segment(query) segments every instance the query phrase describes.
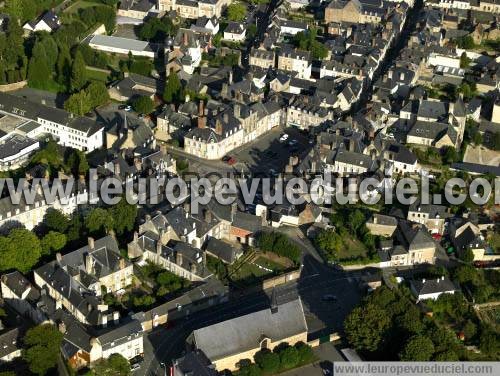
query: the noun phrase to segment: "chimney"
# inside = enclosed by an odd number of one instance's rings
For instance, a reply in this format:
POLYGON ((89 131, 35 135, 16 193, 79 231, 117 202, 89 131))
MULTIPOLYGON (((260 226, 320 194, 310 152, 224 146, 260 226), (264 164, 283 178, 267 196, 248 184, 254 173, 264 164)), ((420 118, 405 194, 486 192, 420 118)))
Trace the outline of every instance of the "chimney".
POLYGON ((354 152, 355 150, 355 142, 353 138, 350 138, 349 141, 349 151, 354 152))
POLYGON ((67 333, 66 332, 66 326, 64 322, 60 322, 58 325, 58 330, 63 334, 67 333))
POLYGON ((231 217, 233 218, 234 216, 237 212, 238 207, 236 202, 233 202, 231 205, 231 217))
POLYGON ((196 263, 191 263, 190 266, 190 271, 192 274, 196 274, 197 272, 197 267, 196 263))
POLYGON ((157 255, 161 255, 162 247, 161 239, 156 242, 156 251, 157 255))
POLYGON ((239 104, 237 103, 235 103, 233 107, 234 111, 234 115, 236 118, 240 118, 241 110, 241 108, 239 104))
POLYGON ((183 259, 182 252, 181 254, 178 250, 176 253, 176 261, 175 263, 180 266, 182 265, 183 259))
POLYGON ((57 252, 56 255, 56 260, 59 264, 62 260, 62 256, 60 252, 57 252))
POLYGON ((229 70, 228 83, 230 85, 234 84, 233 83, 233 74, 232 69, 230 72, 229 70))
POLYGON ((183 204, 184 210, 187 213, 191 212, 190 211, 190 204, 187 199, 186 202, 185 200, 183 204))
POLYGON ((183 42, 184 46, 188 46, 188 36, 187 32, 184 32, 183 35, 183 42))
POLYGON ((113 318, 114 324, 118 325, 117 324, 119 323, 119 319, 120 315, 119 311, 114 311, 113 314, 113 318))
POLYGON ((118 161, 114 162, 114 174, 118 176, 119 174, 120 176, 120 166, 118 161))
POLYGON ((120 258, 119 263, 119 269, 122 270, 125 268, 126 264, 125 265, 125 260, 124 258, 120 258))
POLYGON ((422 278, 422 282, 424 285, 426 281, 425 277, 423 280, 422 278))
POLYGON ((220 120, 221 119, 217 119, 216 121, 216 125, 215 132, 220 135, 222 135, 222 124, 220 120))
POLYGON ((198 116, 200 117, 204 115, 204 101, 202 100, 200 100, 199 105, 198 116))
POLYGON ((94 250, 95 248, 94 242, 94 238, 90 237, 88 237, 88 245, 90 252, 94 250))
POLYGON ((133 242, 136 243, 138 242, 138 233, 136 230, 134 233, 133 242))
POLYGON ((373 218, 373 223, 376 224, 378 223, 378 217, 374 215, 373 218))
POLYGON ((103 328, 106 328, 107 326, 107 315, 103 314, 101 317, 101 323, 103 328))
POLYGON ((197 118, 198 124, 198 128, 205 128, 206 126, 206 120, 204 108, 204 104, 203 100, 200 100, 199 104, 198 119, 197 118))
POLYGON ((209 209, 204 209, 204 218, 205 222, 210 223, 211 223, 212 219, 212 214, 209 209))
POLYGON ((85 270, 87 274, 93 274, 93 264, 91 255, 87 253, 85 256, 85 270))
POLYGON ((226 111, 223 115, 223 119, 226 124, 229 122, 229 116, 227 112, 226 111))

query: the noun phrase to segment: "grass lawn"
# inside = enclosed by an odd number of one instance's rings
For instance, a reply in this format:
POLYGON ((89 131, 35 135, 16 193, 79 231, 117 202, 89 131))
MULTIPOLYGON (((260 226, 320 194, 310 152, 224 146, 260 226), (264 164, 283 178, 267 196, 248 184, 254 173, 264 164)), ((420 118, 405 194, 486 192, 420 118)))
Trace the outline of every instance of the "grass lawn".
POLYGON ((81 9, 83 9, 99 5, 102 5, 102 3, 94 2, 86 0, 81 0, 76 2, 64 10, 63 13, 68 14, 72 14, 76 13, 81 9))
POLYGON ((348 259, 360 257, 368 257, 367 249, 363 243, 357 239, 352 238, 343 239, 343 244, 344 246, 339 253, 338 256, 340 260, 344 259, 348 259))
POLYGON ((108 76, 109 78, 109 74, 108 73, 92 69, 89 69, 87 66, 86 73, 89 80, 98 81, 102 81, 100 82, 106 83, 109 81, 108 76))
POLYGON ((283 266, 279 264, 260 256, 251 263, 246 262, 233 274, 229 273, 231 276, 231 280, 238 283, 252 284, 255 283, 264 277, 271 276, 278 272, 285 270, 283 266))

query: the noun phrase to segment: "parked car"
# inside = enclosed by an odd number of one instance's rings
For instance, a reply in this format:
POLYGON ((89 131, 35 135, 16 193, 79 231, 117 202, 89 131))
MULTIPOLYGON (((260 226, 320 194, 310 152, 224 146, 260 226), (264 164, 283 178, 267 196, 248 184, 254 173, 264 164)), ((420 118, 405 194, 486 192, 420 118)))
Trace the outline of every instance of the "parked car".
POLYGON ((288 134, 284 134, 280 136, 279 140, 280 142, 284 142, 288 140, 289 136, 288 134))
POLYGON ((222 158, 222 161, 228 164, 229 165, 234 165, 236 163, 236 159, 230 156, 227 155, 222 158))
POLYGON ((294 146, 298 144, 298 141, 295 139, 293 139, 289 141, 288 144, 290 146, 294 146))

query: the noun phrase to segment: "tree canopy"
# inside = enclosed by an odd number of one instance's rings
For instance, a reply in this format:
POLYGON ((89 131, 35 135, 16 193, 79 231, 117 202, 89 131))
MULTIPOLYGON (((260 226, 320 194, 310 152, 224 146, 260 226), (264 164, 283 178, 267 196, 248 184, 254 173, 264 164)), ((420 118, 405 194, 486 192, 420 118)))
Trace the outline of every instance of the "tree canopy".
POLYGON ((154 108, 154 104, 150 97, 145 96, 141 96, 132 101, 132 106, 135 111, 142 114, 148 114, 152 112, 154 108))
POLYGON ((10 231, 9 235, 0 237, 0 270, 4 271, 11 269, 16 269, 23 273, 29 272, 38 261, 42 252, 40 241, 34 233, 24 228, 17 228, 10 231))
POLYGON ((171 72, 168 77, 167 82, 163 95, 163 99, 168 103, 177 102, 182 100, 182 86, 180 81, 176 72, 171 72))
POLYGON ((39 375, 45 375, 48 371, 56 366, 60 350, 61 343, 64 335, 54 326, 50 324, 42 324, 28 330, 24 338, 24 342, 26 346, 23 355, 24 360, 29 364, 30 371, 39 375))
POLYGON ((247 12, 246 6, 244 4, 240 3, 231 3, 227 8, 227 18, 231 21, 239 22, 243 20, 244 19, 247 12))
POLYGON ((102 359, 97 362, 92 370, 92 374, 98 376, 126 376, 131 374, 129 361, 119 354, 112 354, 108 359, 102 359))

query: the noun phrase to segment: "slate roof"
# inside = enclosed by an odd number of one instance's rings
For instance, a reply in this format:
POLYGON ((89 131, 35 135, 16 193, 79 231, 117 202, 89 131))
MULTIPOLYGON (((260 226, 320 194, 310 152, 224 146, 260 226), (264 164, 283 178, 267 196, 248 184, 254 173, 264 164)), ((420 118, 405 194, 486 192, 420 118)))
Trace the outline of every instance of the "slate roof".
POLYGON ((423 100, 420 104, 418 111, 417 116, 421 117, 432 118, 438 119, 438 121, 447 118, 448 114, 448 106, 446 103, 438 101, 423 100))
POLYGON ((194 342, 197 349, 202 350, 209 359, 213 361, 254 349, 259 347, 260 343, 264 336, 276 342, 307 332, 307 326, 301 301, 302 300, 298 299, 290 302, 279 305, 274 313, 270 308, 228 320, 193 331, 194 342))
POLYGON ((218 258, 226 263, 231 264, 238 259, 238 257, 242 255, 242 251, 239 249, 234 247, 230 244, 224 241, 211 237, 208 242, 206 247, 206 251, 218 258))
POLYGON ((184 356, 173 361, 173 375, 176 376, 216 376, 220 373, 217 372, 212 364, 202 351, 197 350, 187 352, 184 356))
POLYGON ((21 343, 21 332, 20 328, 14 328, 4 332, 0 334, 0 358, 5 357, 21 349, 22 348, 21 343))
POLYGON ((224 31, 224 33, 241 34, 245 31, 244 25, 240 23, 234 22, 229 22, 228 25, 224 31))
POLYGON ((248 213, 237 211, 234 215, 232 225, 233 227, 242 229, 252 233, 256 233, 261 230, 262 226, 262 218, 248 213))
POLYGON ((438 293, 450 292, 455 291, 459 291, 459 288, 446 276, 435 279, 413 280, 411 282, 412 286, 418 295, 424 295, 438 293))
POLYGON ((448 210, 446 206, 441 205, 429 204, 420 204, 420 200, 416 200, 409 208, 409 212, 419 212, 428 214, 430 219, 441 218, 445 218, 449 216, 448 210))

